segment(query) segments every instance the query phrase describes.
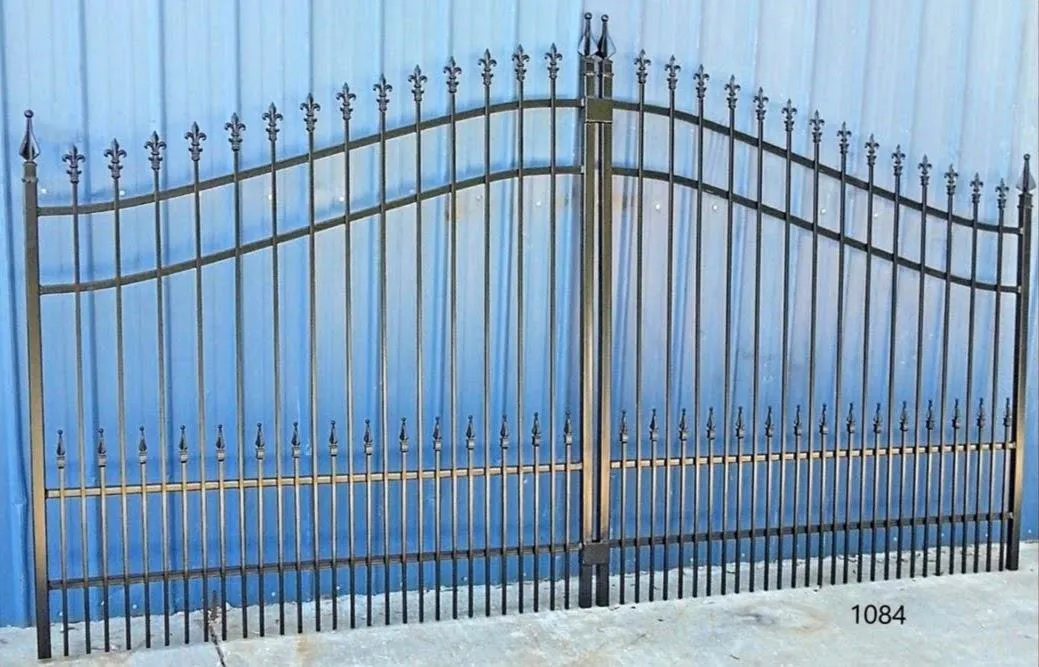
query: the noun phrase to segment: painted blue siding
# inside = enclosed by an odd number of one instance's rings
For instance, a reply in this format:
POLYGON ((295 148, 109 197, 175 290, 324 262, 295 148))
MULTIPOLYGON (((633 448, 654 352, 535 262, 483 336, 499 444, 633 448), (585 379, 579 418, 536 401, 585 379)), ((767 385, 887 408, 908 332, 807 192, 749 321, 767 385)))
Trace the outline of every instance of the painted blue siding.
MULTIPOLYGON (((181 137, 194 120, 210 135, 201 162, 202 178, 226 173, 232 164, 222 125, 237 110, 248 127, 241 161, 249 167, 268 159, 261 113, 273 101, 285 115, 278 154, 301 154, 307 144, 298 104, 312 91, 322 106, 316 141, 320 147, 342 138, 334 94, 346 80, 358 94, 352 134, 367 135, 378 126, 371 86, 383 72, 394 88, 388 124, 410 123, 414 109, 405 77, 420 63, 429 76, 423 111, 427 117, 444 113, 448 102, 440 69, 451 54, 464 69, 458 107, 482 104, 477 60, 488 47, 498 60, 493 99, 513 97, 510 52, 520 42, 531 55, 527 95, 547 94, 542 55, 554 40, 564 55, 559 94, 574 97, 581 12, 609 13, 617 54, 616 97, 631 99, 637 90, 629 65, 641 48, 653 62, 647 96, 655 104, 668 99, 663 66, 672 53, 682 65, 679 105, 695 104, 691 76, 700 62, 712 76, 706 115, 726 119, 723 85, 731 73, 743 86, 737 124, 753 129, 752 94, 760 85, 769 97, 767 138, 782 141, 779 110, 788 97, 800 111, 795 150, 810 150, 806 119, 816 108, 826 121, 823 162, 837 164, 836 130, 844 120, 852 131, 851 171, 865 174, 864 138, 875 133, 884 161, 898 143, 907 156, 908 196, 918 197, 915 166, 925 153, 936 166, 932 194, 950 162, 962 173, 956 210, 969 211, 968 180, 977 170, 989 193, 1000 177, 1017 178, 1023 153, 1039 154, 1039 4, 1032 0, 848 0, 601 2, 450 0, 376 2, 235 0, 4 0, 0 6, 0 267, 0 375, 8 388, 0 404, 0 558, 10 569, 0 600, 0 625, 30 623, 32 590, 25 385, 25 336, 19 145, 25 108, 33 108, 40 147, 41 204, 66 203, 70 191, 60 157, 73 142, 88 156, 81 191, 87 200, 110 199, 110 181, 101 153, 116 136, 129 153, 122 188, 135 195, 151 188, 142 144, 154 129, 169 143, 166 184, 188 183, 192 169, 181 137)), ((306 459, 312 439, 322 443, 329 418, 342 419, 343 386, 322 381, 317 433, 308 433, 306 247, 302 240, 282 249, 283 439, 300 419, 306 459)), ((206 434, 223 421, 234 446, 234 316, 227 309, 234 274, 224 262, 205 274, 206 434)), ((547 269, 547 181, 532 178, 526 188, 529 211, 525 412, 544 408, 547 269)), ((125 404, 129 448, 136 443, 136 423, 156 423, 154 298, 150 282, 125 290, 125 404)), ((270 252, 246 259, 248 349, 246 421, 273 424, 270 252)), ((168 284, 169 419, 194 434, 199 428, 195 379, 193 277, 183 273, 168 284)), ((415 283, 413 209, 392 213, 390 304, 390 377, 409 377, 415 365, 412 296, 415 283)), ((84 301, 88 424, 116 433, 113 295, 109 290, 84 301)), ((48 429, 75 435, 75 362, 71 299, 53 299, 44 308, 48 429)), ((446 233, 430 223, 423 246, 427 322, 425 422, 443 411, 447 386, 440 358, 445 352, 446 233)), ((492 414, 513 410, 515 360, 515 307, 510 298, 514 244, 495 238, 492 414)), ((337 308, 318 307, 320 363, 342 366, 342 233, 332 229, 318 244, 319 277, 337 308)), ((377 388, 377 294, 372 275, 378 260, 366 259, 354 265, 356 387, 377 388)), ((634 256, 619 256, 615 358, 620 365, 614 409, 631 409, 634 256)), ((156 259, 148 209, 124 215, 123 271, 147 270, 156 259)), ((1029 384, 1024 535, 1037 535, 1038 383, 1029 384)), ((460 301, 469 315, 481 315, 482 235, 463 235, 460 301)), ((190 201, 165 206, 164 261, 183 261, 194 253, 190 201)), ((204 253, 232 243, 228 188, 203 197, 204 253)), ((45 224, 44 281, 70 278, 71 235, 65 220, 45 224)), ((279 227, 306 225, 306 171, 298 168, 279 180, 279 227)), ((88 278, 112 273, 111 217, 92 216, 84 256, 88 278)), ((259 178, 243 188, 246 241, 270 233, 268 183, 259 178)), ((676 295, 675 367, 691 373, 692 301, 685 280, 676 295)), ((329 160, 318 165, 317 217, 343 211, 342 165, 329 160)), ((378 200, 377 153, 368 149, 354 157, 353 206, 360 209, 378 200)), ((750 307, 753 249, 742 226, 753 217, 737 212, 736 304, 750 307)), ((663 252, 666 188, 657 182, 646 186, 647 252, 663 252)), ((399 196, 414 187, 413 141, 390 145, 388 192, 399 196)), ((424 140, 424 185, 445 183, 447 135, 432 131, 424 140)), ((750 317, 735 321, 737 396, 749 393, 750 317)), ((482 128, 463 127, 458 172, 468 177, 482 169, 482 128)), ((724 293, 724 234, 711 233, 704 290, 724 293)), ((397 381, 390 386, 390 438, 401 415, 414 425, 414 386, 397 381)), ((502 167, 515 158, 512 120, 494 120, 494 163, 502 167)), ((663 354, 647 354, 645 405, 662 405, 663 354)), ((543 114, 530 116, 526 157, 537 165, 548 161, 543 114)), ((778 335, 768 334, 762 403, 776 402, 778 335)), ((797 312, 807 312, 811 283, 802 235, 793 299, 797 312)), ((724 138, 709 136, 707 180, 723 185, 727 169, 724 138)), ((897 380, 912 387, 914 330, 899 342, 897 380)), ((633 188, 626 182, 615 189, 623 219, 616 239, 630 242, 633 188)), ((634 165, 634 122, 618 121, 617 158, 634 165)), ((355 251, 376 258, 376 220, 355 227, 355 251)), ((834 340, 835 296, 822 289, 820 340, 834 340)), ((479 226, 483 205, 476 190, 459 195, 459 217, 479 226)), ((492 194, 495 221, 508 219, 516 186, 502 183, 492 194)), ((378 415, 378 391, 357 391, 354 420, 378 415)), ((481 382, 479 353, 459 358, 460 386, 481 382)), ((767 164, 766 201, 781 204, 782 179, 779 161, 767 164)), ((811 210, 811 182, 803 172, 795 177, 795 213, 811 210)), ((680 226, 676 239, 680 267, 695 261, 689 227, 680 226)), ((559 154, 573 154, 574 117, 561 114, 559 154)), ((749 152, 736 178, 736 191, 750 193, 756 181, 749 152)), ((850 200, 851 234, 864 237, 864 199, 850 200)), ((664 330, 655 324, 644 330, 646 350, 663 350, 664 330)), ((480 414, 480 393, 465 391, 458 414, 480 414)), ((664 275, 657 260, 647 276, 647 293, 660 294, 664 275)), ((939 354, 930 350, 925 395, 934 395, 939 354)), ((706 221, 724 222, 725 203, 706 198, 706 221)), ((459 350, 479 350, 483 343, 479 331, 462 331, 459 350)), ((722 380, 724 369, 716 354, 702 370, 704 381, 722 380)), ((573 346, 560 345, 560 377, 572 376, 573 346)), ((824 182, 820 210, 836 211, 836 185, 824 182)), ((1029 378, 1037 377, 1037 325, 1030 332, 1029 378)), ((443 220, 446 204, 438 199, 423 209, 427 221, 443 220)), ((877 234, 888 240, 891 206, 880 206, 877 234)), ((982 279, 994 276, 993 248, 981 251, 982 279)), ((646 322, 663 322, 663 301, 648 301, 646 322)), ((675 408, 687 403, 693 388, 686 379, 676 386, 675 408)), ((689 220, 693 197, 679 192, 677 218, 689 220)), ((862 331, 859 303, 848 309, 847 331, 862 331)), ((871 375, 871 400, 882 400, 885 373, 871 375)), ((807 329, 799 319, 792 349, 807 351, 807 329)), ((888 311, 877 305, 870 331, 883 332, 888 311)), ((574 274, 565 267, 557 294, 572 294, 574 274)), ((820 266, 821 285, 835 283, 835 261, 820 266)), ((861 261, 849 267, 849 295, 861 281, 861 261)), ((570 231, 558 238, 560 257, 573 256, 570 231)), ((685 174, 693 160, 692 142, 677 152, 685 174)), ((985 349, 974 376, 982 383, 991 369, 985 349)), ((666 151, 654 151, 647 168, 666 168, 666 151)), ((782 296, 774 283, 765 289, 764 303, 778 304, 782 296)), ((818 367, 834 364, 834 349, 823 345, 818 367)), ((570 229, 569 205, 558 202, 561 228, 570 229)), ((994 197, 983 199, 983 218, 995 217, 994 197)), ((847 364, 845 386, 858 387, 854 364, 847 364)), ((770 254, 779 243, 778 222, 769 227, 770 254)), ((942 255, 943 237, 928 243, 929 257, 942 255)), ((705 333, 705 347, 721 345, 718 329, 705 333)), ((917 235, 906 233, 909 254, 920 252, 917 235)), ((969 247, 958 242, 955 261, 969 260, 969 247)), ((171 558, 179 564, 183 548, 173 539, 171 558)), ((662 125, 650 129, 658 144, 666 136, 662 125)), ((70 436, 70 468, 80 464, 70 436)), ((878 170, 880 184, 892 183, 887 168, 878 170)), ((703 400, 721 406, 720 389, 703 400)), ((901 287, 910 304, 916 284, 901 287)), ((571 381, 557 408, 577 389, 571 381)), ((936 324, 941 301, 927 315, 936 324)), ((818 386, 832 393, 833 377, 818 386)), ((1028 321, 1037 322, 1035 297, 1028 321)))

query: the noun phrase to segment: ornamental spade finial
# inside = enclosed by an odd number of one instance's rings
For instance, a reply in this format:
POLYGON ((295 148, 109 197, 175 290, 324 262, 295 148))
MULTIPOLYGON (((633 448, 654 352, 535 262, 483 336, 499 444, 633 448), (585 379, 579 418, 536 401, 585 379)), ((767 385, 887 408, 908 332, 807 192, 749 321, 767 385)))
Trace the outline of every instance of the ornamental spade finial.
POLYGON ((509 432, 507 419, 507 415, 502 414, 501 426, 499 432, 500 445, 503 450, 508 448, 509 444, 509 432))
POLYGON ((442 450, 442 436, 441 431, 440 418, 436 417, 434 421, 434 427, 432 435, 433 443, 433 448, 436 453, 442 450))
POLYGON ((531 443, 533 447, 540 447, 542 436, 539 418, 539 414, 535 411, 531 435, 531 443))
POLYGON ((25 110, 24 115, 26 120, 24 134, 19 149, 19 154, 25 162, 34 162, 39 155, 39 149, 33 131, 33 114, 32 110, 25 110))
POLYGON ((409 440, 407 430, 407 425, 406 418, 401 418, 401 423, 398 438, 401 452, 406 453, 409 449, 409 440))
POLYGON ((474 425, 473 416, 469 414, 467 422, 467 426, 465 436, 467 450, 471 451, 475 449, 475 442, 476 434, 474 425))

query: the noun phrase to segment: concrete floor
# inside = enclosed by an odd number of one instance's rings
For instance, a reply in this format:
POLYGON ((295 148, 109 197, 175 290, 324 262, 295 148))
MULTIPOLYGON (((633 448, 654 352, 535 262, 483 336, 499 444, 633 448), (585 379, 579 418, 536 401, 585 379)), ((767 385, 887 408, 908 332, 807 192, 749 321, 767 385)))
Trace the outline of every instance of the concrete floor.
MULTIPOLYGON (((91 667, 126 665, 157 667, 276 665, 452 665, 738 665, 1030 665, 1039 665, 1039 545, 1032 543, 1022 547, 1022 568, 1016 572, 919 578, 857 585, 832 586, 624 605, 602 608, 492 617, 243 640, 119 653, 53 661, 64 666, 91 667), (855 625, 852 605, 905 605, 905 624, 855 625)), ((34 664, 35 635, 33 629, 0 629, 0 665, 34 664)))

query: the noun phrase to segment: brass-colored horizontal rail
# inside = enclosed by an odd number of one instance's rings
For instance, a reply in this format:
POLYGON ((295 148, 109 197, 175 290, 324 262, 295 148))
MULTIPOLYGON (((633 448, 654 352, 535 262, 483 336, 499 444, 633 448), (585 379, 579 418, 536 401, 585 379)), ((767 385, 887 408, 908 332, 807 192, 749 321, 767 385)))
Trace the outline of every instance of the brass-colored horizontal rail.
MULTIPOLYGON (((259 485, 259 478, 236 478, 226 478, 222 484, 217 480, 208 479, 204 485, 198 481, 170 481, 165 483, 155 482, 122 485, 90 486, 81 489, 77 486, 65 488, 64 495, 56 488, 48 488, 45 495, 48 499, 88 497, 107 496, 121 496, 124 492, 128 495, 157 494, 165 491, 169 493, 198 492, 203 488, 207 491, 246 489, 256 489, 259 485)), ((468 477, 496 477, 504 474, 500 464, 488 468, 442 468, 438 471, 428 469, 420 471, 413 470, 363 473, 328 475, 317 474, 317 485, 378 483, 405 480, 448 480, 454 478, 464 479, 468 477)), ((553 464, 539 464, 536 469, 533 465, 506 465, 504 471, 505 476, 524 474, 567 474, 567 466, 564 461, 553 464)), ((297 485, 297 480, 290 476, 278 478, 265 476, 262 481, 263 488, 292 487, 297 485)), ((299 475, 298 486, 312 486, 315 478, 310 475, 299 475)), ((582 462, 573 461, 569 465, 569 472, 574 473, 582 471, 582 462)))
POLYGON ((632 457, 625 460, 611 460, 610 465, 611 469, 648 468, 659 468, 671 466, 696 466, 719 465, 726 463, 739 464, 799 461, 809 460, 875 457, 951 454, 968 452, 1001 451, 1013 451, 1016 445, 1012 442, 998 442, 994 444, 978 443, 926 447, 922 446, 917 451, 912 445, 863 450, 858 448, 820 451, 781 452, 749 454, 717 455, 694 457, 659 457, 636 459, 632 457))

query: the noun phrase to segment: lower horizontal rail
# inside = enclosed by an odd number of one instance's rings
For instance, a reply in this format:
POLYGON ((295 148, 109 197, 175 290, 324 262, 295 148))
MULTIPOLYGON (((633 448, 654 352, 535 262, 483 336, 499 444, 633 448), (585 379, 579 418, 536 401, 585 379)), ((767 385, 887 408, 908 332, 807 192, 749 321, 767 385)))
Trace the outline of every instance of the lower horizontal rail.
MULTIPOLYGON (((319 571, 333 568, 340 569, 358 567, 385 566, 387 556, 391 565, 414 565, 424 563, 440 563, 445 565, 453 561, 463 562, 474 559, 546 555, 579 553, 581 546, 578 542, 532 546, 482 547, 478 549, 459 549, 439 552, 433 551, 413 552, 384 555, 380 553, 363 556, 324 558, 317 561, 319 571)), ((165 579, 183 581, 186 573, 188 580, 222 576, 233 578, 249 575, 314 571, 316 561, 304 562, 267 563, 263 565, 227 563, 206 568, 192 568, 184 570, 151 571, 147 574, 111 575, 104 579, 98 576, 48 581, 48 590, 67 590, 106 585, 143 584, 146 580, 151 584, 161 583, 165 579)))
MULTIPOLYGON (((45 496, 50 499, 102 496, 102 488, 105 496, 139 495, 143 492, 147 494, 197 492, 203 488, 207 491, 253 489, 262 484, 263 488, 288 487, 298 486, 305 487, 315 485, 311 475, 300 475, 297 480, 292 477, 272 478, 231 478, 223 481, 207 480, 204 484, 198 481, 137 484, 96 486, 66 488, 63 495, 59 489, 48 488, 45 496)), ((504 473, 498 464, 490 468, 443 468, 439 470, 407 471, 396 471, 329 475, 318 475, 315 483, 319 486, 376 483, 387 481, 406 481, 439 479, 445 481, 455 478, 500 476, 504 473)), ((567 475, 566 461, 552 464, 505 466, 504 475, 554 474, 567 475)), ((569 465, 569 472, 574 473, 582 471, 582 462, 572 461, 569 465)))

